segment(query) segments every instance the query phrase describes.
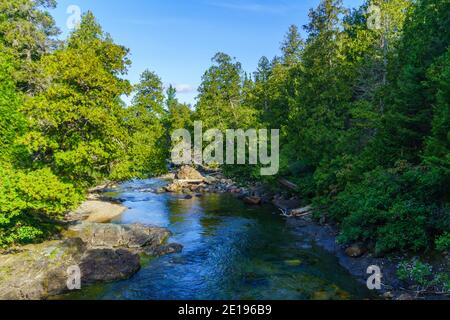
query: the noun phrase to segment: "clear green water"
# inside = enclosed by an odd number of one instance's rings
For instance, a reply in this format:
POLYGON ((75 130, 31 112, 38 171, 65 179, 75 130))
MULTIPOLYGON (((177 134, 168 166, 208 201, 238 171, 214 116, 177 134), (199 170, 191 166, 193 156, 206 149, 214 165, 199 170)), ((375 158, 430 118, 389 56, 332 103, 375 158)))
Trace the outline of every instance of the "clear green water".
POLYGON ((185 200, 173 195, 141 192, 136 189, 160 186, 163 182, 157 180, 132 181, 122 185, 115 196, 127 200, 124 204, 130 208, 116 223, 140 223, 169 228, 173 233, 172 241, 184 245, 184 252, 153 259, 148 259, 140 272, 128 280, 107 284, 92 286, 59 298, 68 299, 129 299, 136 300, 159 299, 299 299, 362 299, 371 297, 370 292, 342 268, 335 257, 317 246, 309 239, 291 227, 274 207, 251 207, 230 195, 211 195, 185 200))

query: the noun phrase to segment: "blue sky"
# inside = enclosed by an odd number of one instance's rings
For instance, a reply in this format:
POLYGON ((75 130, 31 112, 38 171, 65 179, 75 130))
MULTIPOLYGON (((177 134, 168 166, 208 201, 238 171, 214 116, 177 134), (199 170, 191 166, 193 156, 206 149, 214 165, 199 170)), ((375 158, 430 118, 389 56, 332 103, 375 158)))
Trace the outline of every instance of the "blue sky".
MULTIPOLYGON (((317 6, 319 0, 191 0, 59 0, 57 9, 52 12, 57 24, 65 37, 68 33, 66 22, 70 15, 66 9, 71 5, 78 5, 83 12, 91 10, 95 15, 105 31, 111 34, 115 42, 130 48, 132 64, 127 77, 133 84, 138 81, 140 73, 146 69, 154 71, 160 76, 165 84, 172 84, 178 88, 178 99, 183 102, 193 103, 197 94, 196 90, 206 69, 210 66, 212 57, 219 51, 229 54, 242 63, 245 71, 250 72, 254 71, 260 57, 264 55, 270 58, 279 54, 280 44, 290 24, 303 25, 307 23, 309 8, 317 6)), ((346 7, 354 7, 361 4, 363 0, 343 0, 346 7)))

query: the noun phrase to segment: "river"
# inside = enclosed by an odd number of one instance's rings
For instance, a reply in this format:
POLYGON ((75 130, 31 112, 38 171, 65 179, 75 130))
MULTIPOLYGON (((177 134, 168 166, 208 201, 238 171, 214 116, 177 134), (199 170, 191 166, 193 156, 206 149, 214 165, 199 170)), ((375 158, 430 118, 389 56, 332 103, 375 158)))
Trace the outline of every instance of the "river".
POLYGON ((317 246, 314 242, 287 223, 287 218, 281 216, 275 207, 269 206, 248 206, 231 195, 210 194, 186 200, 181 196, 166 194, 157 194, 142 190, 161 187, 165 182, 152 179, 126 182, 110 195, 125 200, 124 205, 129 208, 115 223, 127 224, 138 223, 168 228, 173 234, 170 241, 182 244, 184 248, 182 253, 146 260, 140 272, 130 279, 114 283, 91 286, 62 297, 64 299, 114 299, 137 300, 160 299, 174 300, 183 299, 267 299, 271 300, 282 299, 362 299, 371 297, 370 291, 339 265, 336 257, 317 246))

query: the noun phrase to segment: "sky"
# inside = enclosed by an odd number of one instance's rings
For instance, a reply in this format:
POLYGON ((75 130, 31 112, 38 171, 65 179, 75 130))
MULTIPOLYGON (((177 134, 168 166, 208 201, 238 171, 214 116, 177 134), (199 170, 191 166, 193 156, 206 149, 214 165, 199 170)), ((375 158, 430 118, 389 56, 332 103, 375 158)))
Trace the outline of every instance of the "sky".
MULTIPOLYGON (((166 87, 171 84, 177 88, 179 101, 194 104, 201 78, 211 63, 211 58, 218 52, 224 52, 241 62, 245 72, 254 72, 261 56, 273 57, 279 54, 280 44, 290 25, 295 24, 301 27, 307 23, 309 9, 317 6, 320 0, 144 0, 58 0, 58 7, 51 11, 62 33, 61 37, 66 37, 70 31, 66 24, 73 12, 67 12, 70 6, 78 6, 82 12, 92 11, 105 31, 111 35, 115 42, 130 49, 132 64, 126 77, 133 83, 137 83, 142 72, 147 69, 156 72, 161 78, 166 87)), ((364 0, 344 0, 345 7, 355 7, 360 5, 364 0)), ((131 99, 125 98, 126 103, 131 99)))

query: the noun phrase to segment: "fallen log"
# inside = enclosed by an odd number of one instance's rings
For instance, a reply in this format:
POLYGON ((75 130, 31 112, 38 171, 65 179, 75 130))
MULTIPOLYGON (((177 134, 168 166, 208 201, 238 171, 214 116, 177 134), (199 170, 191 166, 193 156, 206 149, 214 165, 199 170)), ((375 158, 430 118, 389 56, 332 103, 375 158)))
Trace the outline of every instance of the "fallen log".
POLYGON ((290 215, 293 216, 300 217, 308 215, 315 211, 315 209, 311 206, 307 206, 307 207, 296 209, 290 211, 290 215))
POLYGON ((180 180, 175 180, 175 183, 186 184, 200 184, 204 182, 204 179, 178 179, 180 180))
POLYGON ((298 187, 297 185, 283 178, 281 178, 278 180, 280 184, 294 191, 297 191, 298 187))

